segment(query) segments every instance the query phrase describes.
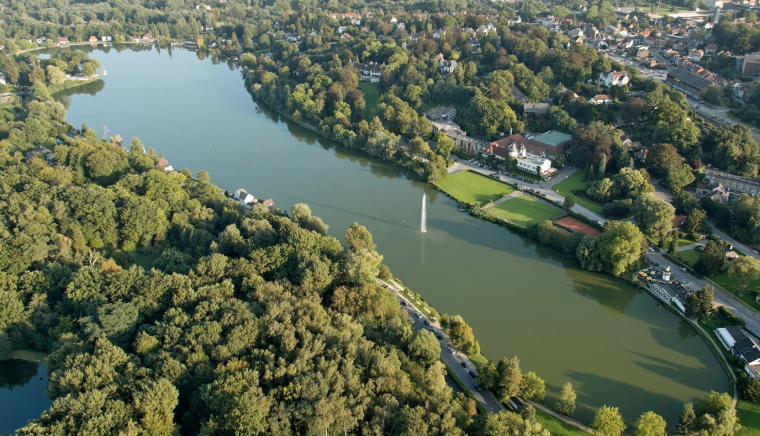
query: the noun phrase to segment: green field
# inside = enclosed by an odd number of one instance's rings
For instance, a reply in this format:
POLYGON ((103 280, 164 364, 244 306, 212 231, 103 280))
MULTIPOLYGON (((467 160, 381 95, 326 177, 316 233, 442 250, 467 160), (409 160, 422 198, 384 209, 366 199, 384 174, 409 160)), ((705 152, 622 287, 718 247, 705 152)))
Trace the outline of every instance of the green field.
POLYGON ((695 249, 688 249, 690 250, 679 251, 676 256, 685 263, 692 266, 696 263, 701 253, 695 249))
POLYGON ((379 84, 375 83, 365 82, 360 82, 359 87, 364 93, 364 96, 366 104, 365 116, 365 120, 370 121, 377 115, 377 108, 379 104, 380 97, 379 90, 379 84))
POLYGON ((571 176, 559 183, 553 186, 553 190, 566 197, 572 198, 575 202, 584 206, 594 212, 601 215, 602 213, 602 206, 586 198, 577 196, 571 192, 575 190, 586 190, 588 183, 584 181, 584 175, 583 171, 577 170, 571 176))
POLYGON ((760 436, 760 404, 754 404, 739 400, 737 407, 737 413, 739 421, 742 426, 742 430, 737 433, 737 436, 760 436))
POLYGON ((514 192, 515 188, 509 185, 472 171, 463 171, 447 178, 446 180, 437 183, 436 185, 457 200, 466 202, 472 204, 478 203, 482 206, 495 200, 506 194, 514 192))
POLYGON ((587 436, 591 434, 568 424, 540 410, 536 409, 536 419, 542 426, 542 427, 550 432, 552 436, 587 436))
POLYGON ((753 291, 760 292, 760 279, 750 280, 748 286, 744 291, 742 296, 738 296, 738 289, 735 289, 739 281, 737 275, 731 276, 725 273, 710 278, 710 280, 717 284, 726 291, 733 294, 746 303, 752 308, 757 311, 760 311, 760 305, 755 300, 753 291))
POLYGON ((552 220, 564 215, 564 211, 548 205, 529 196, 525 195, 521 195, 498 204, 488 209, 488 211, 508 220, 525 228, 531 222, 535 221, 552 220))

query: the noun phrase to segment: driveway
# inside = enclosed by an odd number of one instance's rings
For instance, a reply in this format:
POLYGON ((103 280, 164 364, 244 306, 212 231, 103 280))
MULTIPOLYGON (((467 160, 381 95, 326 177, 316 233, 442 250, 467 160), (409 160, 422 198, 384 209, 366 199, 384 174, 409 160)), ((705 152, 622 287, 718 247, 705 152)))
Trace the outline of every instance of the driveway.
POLYGON ((476 366, 470 361, 468 357, 454 347, 449 336, 442 332, 438 321, 434 321, 425 316, 423 311, 419 310, 409 301, 399 293, 402 289, 399 285, 392 281, 385 282, 385 281, 378 279, 380 284, 395 293, 399 301, 402 302, 402 310, 406 309, 410 315, 414 327, 418 329, 424 329, 428 330, 437 329, 439 334, 444 338, 440 340, 441 350, 441 358, 471 392, 477 401, 481 403, 488 412, 497 413, 502 410, 507 410, 495 398, 491 392, 487 390, 479 391, 475 388, 476 381, 469 373, 469 371, 476 371, 476 366), (452 347, 454 353, 448 351, 447 347, 452 347), (416 316, 415 313, 421 313, 421 317, 416 316), (429 326, 425 325, 425 321, 430 322, 429 326), (463 361, 466 367, 462 365, 463 361))

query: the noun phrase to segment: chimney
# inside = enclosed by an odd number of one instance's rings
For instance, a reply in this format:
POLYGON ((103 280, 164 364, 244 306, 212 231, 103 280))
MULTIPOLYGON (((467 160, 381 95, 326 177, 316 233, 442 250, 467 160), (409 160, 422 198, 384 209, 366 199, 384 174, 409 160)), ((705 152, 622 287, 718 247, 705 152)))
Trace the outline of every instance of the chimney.
POLYGON ((510 130, 510 136, 512 136, 513 129, 511 127, 510 130))

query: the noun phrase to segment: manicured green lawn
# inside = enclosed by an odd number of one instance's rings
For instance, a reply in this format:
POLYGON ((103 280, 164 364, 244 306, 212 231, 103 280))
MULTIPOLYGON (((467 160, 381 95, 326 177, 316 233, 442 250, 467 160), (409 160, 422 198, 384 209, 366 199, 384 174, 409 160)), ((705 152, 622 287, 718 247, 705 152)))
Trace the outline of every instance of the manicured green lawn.
POLYGON ((370 122, 377 114, 377 107, 379 104, 380 97, 379 92, 379 84, 375 83, 365 82, 360 82, 359 87, 364 92, 364 96, 366 104, 365 115, 365 119, 370 122))
POLYGON ((472 171, 463 171, 447 178, 446 180, 437 183, 437 186, 458 200, 473 204, 478 202, 482 206, 506 194, 513 193, 516 189, 509 185, 472 171))
POLYGON ((737 275, 731 276, 725 273, 709 278, 715 283, 728 292, 733 293, 740 299, 746 303, 756 311, 760 311, 760 305, 755 301, 753 291, 760 292, 760 279, 750 280, 748 286, 743 292, 742 296, 737 295, 739 289, 735 289, 739 282, 737 275))
POLYGON ((695 249, 690 249, 688 250, 680 251, 677 253, 677 257, 687 264, 693 266, 698 260, 701 253, 695 249))
POLYGON ((510 199, 488 209, 488 211, 493 213, 514 223, 523 227, 526 227, 528 223, 535 221, 552 220, 564 215, 564 211, 555 208, 526 195, 522 195, 510 199))
POLYGON ((740 400, 737 405, 737 413, 739 421, 742 426, 742 430, 736 434, 739 436, 760 436, 760 404, 750 403, 740 400))
POLYGON ((536 419, 542 426, 542 427, 550 432, 552 436, 587 436, 591 434, 565 423, 543 411, 536 409, 536 419))
POLYGON ((565 180, 553 186, 553 190, 566 197, 572 198, 575 202, 584 206, 594 212, 601 215, 602 213, 602 205, 593 202, 586 198, 577 196, 571 192, 574 190, 586 190, 588 183, 584 181, 584 172, 579 170, 578 170, 565 180))

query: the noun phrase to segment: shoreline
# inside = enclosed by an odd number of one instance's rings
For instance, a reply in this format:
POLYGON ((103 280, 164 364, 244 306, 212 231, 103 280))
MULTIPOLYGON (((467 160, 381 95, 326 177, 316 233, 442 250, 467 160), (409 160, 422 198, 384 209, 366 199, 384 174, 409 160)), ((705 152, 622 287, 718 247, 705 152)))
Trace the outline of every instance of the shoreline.
POLYGON ((14 359, 40 363, 45 364, 45 359, 47 358, 47 354, 41 352, 29 350, 12 350, 10 359, 14 359))

